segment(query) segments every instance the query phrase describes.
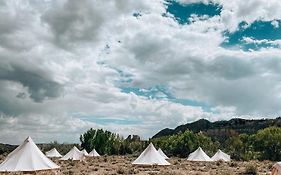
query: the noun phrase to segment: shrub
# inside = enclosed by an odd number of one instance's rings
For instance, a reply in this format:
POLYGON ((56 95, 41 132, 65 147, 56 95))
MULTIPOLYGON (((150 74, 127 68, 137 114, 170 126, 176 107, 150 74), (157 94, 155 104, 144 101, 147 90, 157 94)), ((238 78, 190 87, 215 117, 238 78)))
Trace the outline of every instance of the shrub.
POLYGON ((230 162, 229 166, 232 167, 237 167, 238 166, 237 162, 230 162))
POLYGON ((245 170, 244 175, 257 175, 258 173, 257 174, 257 170, 256 166, 255 166, 251 164, 249 165, 247 165, 245 170))
POLYGON ((119 174, 125 174, 125 170, 124 169, 120 167, 121 168, 118 168, 116 172, 119 174))
POLYGON ((219 166, 222 164, 223 164, 223 160, 218 160, 217 162, 216 160, 216 165, 219 166))

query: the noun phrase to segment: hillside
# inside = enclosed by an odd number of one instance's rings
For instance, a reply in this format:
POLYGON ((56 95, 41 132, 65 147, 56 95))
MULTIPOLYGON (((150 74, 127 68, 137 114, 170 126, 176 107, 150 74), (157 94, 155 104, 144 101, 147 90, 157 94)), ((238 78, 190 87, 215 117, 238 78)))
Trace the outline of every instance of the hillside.
POLYGON ((228 137, 231 136, 238 135, 243 133, 248 134, 253 134, 257 132, 258 130, 263 129, 270 126, 276 126, 281 127, 281 117, 279 117, 275 119, 266 119, 252 120, 237 118, 232 119, 228 121, 221 121, 211 122, 205 119, 201 119, 197 121, 178 126, 174 129, 172 129, 166 128, 160 131, 155 135, 151 138, 159 138, 157 137, 167 136, 175 134, 186 131, 187 129, 192 131, 196 133, 201 132, 202 132, 209 136, 213 138, 223 139, 228 137))
POLYGON ((0 143, 0 155, 4 153, 8 153, 15 149, 17 146, 16 145, 12 145, 0 143))

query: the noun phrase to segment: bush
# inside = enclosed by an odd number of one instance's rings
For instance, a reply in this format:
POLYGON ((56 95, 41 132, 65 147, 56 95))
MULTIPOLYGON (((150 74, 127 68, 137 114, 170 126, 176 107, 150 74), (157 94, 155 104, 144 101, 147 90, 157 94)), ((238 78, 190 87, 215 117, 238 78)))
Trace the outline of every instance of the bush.
POLYGON ((264 160, 271 160, 275 161, 280 159, 279 158, 281 157, 281 151, 280 153, 281 145, 281 141, 280 143, 281 137, 281 128, 275 127, 271 127, 261 130, 259 130, 255 138, 255 149, 261 153, 261 159, 264 160))
POLYGON ((257 174, 257 170, 256 166, 255 166, 251 164, 249 165, 247 165, 245 170, 244 175, 257 175, 258 173, 257 174))
POLYGON ((125 170, 124 169, 120 167, 120 168, 117 169, 117 173, 120 174, 125 174, 125 170))
POLYGON ((173 163, 173 165, 178 165, 179 163, 178 159, 177 161, 176 159, 173 163))
POLYGON ((138 152, 143 150, 145 146, 147 146, 145 141, 143 141, 136 139, 125 139, 117 134, 106 130, 100 129, 95 129, 91 128, 80 136, 81 146, 81 147, 85 149, 89 152, 93 150, 95 148, 97 152, 104 155, 104 154, 111 155, 118 154, 120 155, 131 154, 136 151, 138 152))
POLYGON ((216 160, 216 165, 219 166, 225 162, 222 160, 218 160, 217 162, 216 160))
POLYGON ((214 152, 218 150, 216 149, 220 146, 218 142, 213 142, 210 137, 209 137, 202 133, 193 133, 192 131, 186 130, 185 132, 176 134, 175 135, 159 137, 160 138, 154 138, 150 140, 156 147, 160 147, 162 149, 167 153, 174 156, 178 156, 184 158, 186 158, 190 153, 194 151, 200 146, 209 154, 214 154, 214 152))
POLYGON ((237 167, 238 166, 237 162, 234 162, 232 161, 227 164, 231 167, 237 167))
MULTIPOLYGON (((281 127, 268 127, 260 130, 255 134, 244 134, 232 133, 231 136, 226 139, 222 140, 218 138, 213 138, 207 135, 209 134, 203 132, 195 133, 189 130, 172 135, 155 138, 146 141, 129 137, 125 139, 117 134, 106 130, 98 129, 90 129, 80 136, 81 147, 86 149, 89 153, 94 147, 100 154, 109 155, 120 154, 118 155, 132 154, 137 157, 147 146, 151 141, 156 148, 161 148, 167 155, 185 158, 192 152, 196 150, 199 146, 202 147, 207 154, 212 155, 216 152, 218 148, 222 147, 226 148, 226 153, 230 155, 232 160, 242 160, 246 161, 253 160, 266 160, 277 161, 281 156, 281 127)), ((53 142, 52 147, 58 147, 58 151, 64 154, 72 147, 66 149, 67 144, 60 146, 57 142, 53 142)), ((51 147, 42 150, 46 151, 52 148, 51 147)), ((233 164, 229 165, 233 167, 238 166, 233 164)), ((218 167, 222 162, 217 162, 218 167)), ((177 161, 180 165, 181 160, 177 161)), ((0 151, 1 153, 1 146, 0 151)))

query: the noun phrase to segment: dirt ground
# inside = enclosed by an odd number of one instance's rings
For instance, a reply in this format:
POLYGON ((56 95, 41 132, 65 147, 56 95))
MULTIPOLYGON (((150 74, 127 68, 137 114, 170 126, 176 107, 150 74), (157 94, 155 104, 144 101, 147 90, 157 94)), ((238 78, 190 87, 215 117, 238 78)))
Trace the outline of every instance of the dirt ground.
MULTIPOLYGON (((54 162, 58 164, 61 168, 55 171, 45 171, 35 173, 41 175, 53 174, 60 175, 116 175, 120 174, 155 175, 220 175, 225 175, 244 174, 245 170, 247 166, 252 165, 256 167, 259 175, 265 175, 270 174, 270 170, 274 162, 265 161, 261 162, 258 161, 244 162, 233 161, 229 162, 191 162, 184 159, 176 158, 170 158, 168 161, 172 164, 169 166, 148 166, 146 167, 134 166, 130 163, 137 157, 129 156, 103 156, 98 158, 86 158, 83 162, 75 161, 61 161, 57 159, 53 159, 54 162)), ((30 174, 31 173, 8 173, 14 175, 30 174)), ((0 161, 2 163, 3 158, 0 161)))

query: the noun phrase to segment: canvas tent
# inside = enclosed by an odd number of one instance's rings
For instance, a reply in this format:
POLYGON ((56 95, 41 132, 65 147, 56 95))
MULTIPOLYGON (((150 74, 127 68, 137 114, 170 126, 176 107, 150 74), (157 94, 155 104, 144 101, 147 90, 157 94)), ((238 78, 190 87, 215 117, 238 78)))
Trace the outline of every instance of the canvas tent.
POLYGON ((6 159, 0 164, 0 172, 5 172, 26 171, 34 171, 45 170, 56 169, 60 167, 57 165, 44 155, 36 145, 31 138, 32 137, 29 137, 24 140, 24 142, 8 155, 6 159))
POLYGON ((273 165, 271 175, 281 175, 281 162, 278 162, 273 165))
POLYGON ((164 157, 160 155, 151 142, 149 145, 140 155, 132 164, 137 165, 170 165, 170 163, 166 161, 164 157))
POLYGON ((89 154, 89 156, 94 157, 100 157, 100 155, 94 148, 89 154))
POLYGON ((213 161, 202 149, 200 146, 199 148, 188 156, 187 160, 194 161, 213 161))
POLYGON ((75 145, 67 154, 60 159, 61 160, 82 160, 84 158, 84 154, 79 150, 78 149, 75 145))
POLYGON ((89 156, 88 152, 84 149, 81 151, 85 156, 89 156))
POLYGON ((161 149, 160 147, 158 150, 158 152, 159 154, 166 159, 170 159, 169 158, 161 149))
POLYGON ((219 149, 216 153, 211 159, 214 161, 222 160, 225 161, 230 161, 231 159, 230 160, 230 155, 229 155, 225 153, 219 149))
POLYGON ((46 156, 49 157, 62 157, 62 155, 55 149, 57 148, 54 148, 46 152, 46 156))

